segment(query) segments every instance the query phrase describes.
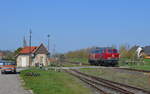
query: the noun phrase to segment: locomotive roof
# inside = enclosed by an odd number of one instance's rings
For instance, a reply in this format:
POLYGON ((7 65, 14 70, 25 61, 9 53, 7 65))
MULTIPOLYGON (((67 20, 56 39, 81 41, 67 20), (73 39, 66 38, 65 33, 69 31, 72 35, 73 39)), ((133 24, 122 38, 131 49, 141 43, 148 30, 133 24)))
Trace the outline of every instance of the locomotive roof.
POLYGON ((114 49, 116 48, 110 47, 97 47, 94 49, 114 49))
POLYGON ((90 52, 92 52, 96 50, 100 50, 111 49, 116 49, 112 47, 95 47, 91 49, 90 52))

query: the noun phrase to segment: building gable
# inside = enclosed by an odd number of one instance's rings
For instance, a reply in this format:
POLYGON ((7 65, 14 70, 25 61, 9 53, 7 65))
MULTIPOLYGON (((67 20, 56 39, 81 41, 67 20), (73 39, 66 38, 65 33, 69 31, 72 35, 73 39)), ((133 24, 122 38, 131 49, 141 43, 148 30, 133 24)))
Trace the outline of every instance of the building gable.
POLYGON ((46 47, 42 44, 41 44, 38 49, 33 53, 36 54, 48 54, 48 51, 46 47))

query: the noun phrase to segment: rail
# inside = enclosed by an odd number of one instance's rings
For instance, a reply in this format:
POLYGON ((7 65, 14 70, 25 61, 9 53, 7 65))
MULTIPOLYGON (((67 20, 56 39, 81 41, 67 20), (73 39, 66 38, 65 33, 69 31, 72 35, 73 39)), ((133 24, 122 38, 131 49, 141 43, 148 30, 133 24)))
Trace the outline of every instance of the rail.
POLYGON ((93 76, 80 72, 76 70, 71 70, 72 72, 70 73, 78 78, 86 80, 88 82, 94 83, 96 85, 100 85, 107 88, 112 89, 118 92, 125 94, 136 94, 137 92, 141 92, 141 94, 143 93, 144 94, 150 94, 150 91, 147 91, 143 89, 127 85, 115 82, 100 78, 100 77, 93 76))

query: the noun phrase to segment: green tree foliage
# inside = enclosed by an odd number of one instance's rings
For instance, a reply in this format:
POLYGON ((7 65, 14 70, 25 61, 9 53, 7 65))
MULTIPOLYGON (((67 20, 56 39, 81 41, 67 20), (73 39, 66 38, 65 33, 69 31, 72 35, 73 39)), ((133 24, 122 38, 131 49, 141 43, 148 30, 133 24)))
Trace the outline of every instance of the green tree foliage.
POLYGON ((135 59, 137 58, 137 54, 136 51, 139 46, 133 45, 135 46, 130 47, 129 45, 121 45, 119 49, 120 57, 122 58, 135 59))
POLYGON ((13 60, 15 60, 14 56, 13 51, 12 51, 6 50, 8 51, 2 51, 4 54, 3 60, 15 61, 13 60))
POLYGON ((117 46, 113 44, 111 47, 114 49, 118 48, 117 47, 117 46))
MULTIPOLYGON (((136 59, 137 55, 136 51, 139 46, 134 45, 136 46, 130 46, 126 44, 123 45, 122 44, 119 48, 120 57, 122 58, 135 59, 136 59)), ((80 49, 81 50, 71 51, 65 54, 65 57, 70 58, 88 58, 89 52, 93 47, 92 48, 80 49)), ((116 48, 116 46, 114 45, 112 45, 112 48, 116 48)))
POLYGON ((128 50, 127 57, 127 58, 132 59, 137 59, 137 54, 136 50, 137 50, 139 46, 136 46, 136 45, 132 47, 128 50))
POLYGON ((14 51, 14 56, 18 55, 22 48, 21 47, 19 48, 18 49, 14 51))
POLYGON ((13 51, 4 51, 4 53, 5 57, 2 59, 13 61, 15 61, 15 58, 19 53, 22 48, 18 48, 17 50, 13 51))
POLYGON ((122 58, 126 58, 127 56, 128 51, 128 47, 125 45, 121 45, 119 49, 120 57, 122 58))
POLYGON ((66 57, 69 58, 88 58, 90 48, 85 48, 87 49, 82 49, 75 51, 71 51, 65 54, 66 57))

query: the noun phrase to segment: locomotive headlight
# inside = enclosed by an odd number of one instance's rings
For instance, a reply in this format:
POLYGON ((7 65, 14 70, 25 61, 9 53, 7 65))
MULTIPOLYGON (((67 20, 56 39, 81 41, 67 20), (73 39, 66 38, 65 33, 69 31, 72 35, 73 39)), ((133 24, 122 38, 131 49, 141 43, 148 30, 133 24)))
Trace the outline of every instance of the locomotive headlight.
POLYGON ((113 59, 115 56, 116 55, 112 55, 113 59))
POLYGON ((108 57, 108 59, 111 59, 111 57, 108 57))

